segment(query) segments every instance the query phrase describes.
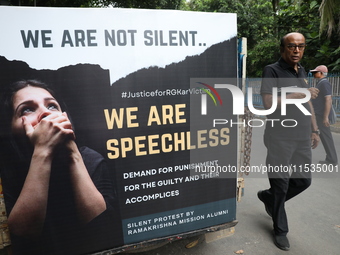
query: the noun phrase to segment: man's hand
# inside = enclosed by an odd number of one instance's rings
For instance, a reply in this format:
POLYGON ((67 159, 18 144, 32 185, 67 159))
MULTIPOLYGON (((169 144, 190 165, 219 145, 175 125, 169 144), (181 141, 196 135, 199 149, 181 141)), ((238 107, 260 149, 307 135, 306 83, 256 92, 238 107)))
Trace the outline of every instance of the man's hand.
POLYGON ((317 147, 320 140, 320 138, 318 134, 314 133, 312 133, 311 138, 311 145, 312 149, 315 149, 317 147))
POLYGON ((323 120, 323 124, 325 127, 329 127, 330 125, 328 116, 327 118, 326 116, 323 120))
POLYGON ((318 95, 319 91, 319 89, 312 87, 313 88, 308 88, 308 89, 311 94, 311 99, 315 99, 318 95))

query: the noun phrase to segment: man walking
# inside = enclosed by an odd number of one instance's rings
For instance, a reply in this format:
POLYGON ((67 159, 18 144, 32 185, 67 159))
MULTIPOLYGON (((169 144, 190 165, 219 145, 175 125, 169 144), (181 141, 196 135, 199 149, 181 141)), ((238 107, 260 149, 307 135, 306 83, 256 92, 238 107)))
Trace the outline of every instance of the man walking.
POLYGON ((313 75, 318 81, 316 87, 319 91, 319 94, 317 98, 312 100, 313 105, 316 117, 317 124, 320 130, 320 138, 326 152, 326 157, 324 161, 320 161, 319 163, 326 164, 332 164, 337 165, 338 161, 337 155, 332 135, 330 128, 329 116, 331 111, 332 105, 332 87, 327 78, 328 68, 324 65, 321 65, 310 71, 313 75))
MULTIPOLYGON (((308 88, 306 72, 299 62, 302 58, 306 45, 304 36, 299 33, 290 33, 281 38, 280 49, 281 57, 276 63, 269 65, 264 68, 262 79, 261 92, 264 108, 269 110, 272 106, 273 102, 277 102, 276 110, 267 118, 279 120, 274 122, 267 121, 264 137, 264 142, 267 149, 267 155, 266 162, 268 169, 275 167, 292 167, 292 173, 285 171, 268 171, 270 185, 269 189, 257 192, 259 199, 264 203, 267 213, 272 217, 274 230, 274 242, 277 247, 283 250, 289 250, 290 246, 287 236, 288 230, 288 225, 285 207, 285 202, 297 195, 309 187, 311 183, 311 174, 308 167, 311 163, 311 147, 315 148, 319 141, 319 133, 314 114, 312 103, 309 101, 301 105, 312 114, 307 116, 296 104, 287 104, 286 109, 286 115, 281 113, 281 88, 305 88, 309 90, 312 98, 316 98, 318 93, 317 88, 308 88), (277 100, 274 100, 273 88, 277 88, 278 92, 277 100)), ((306 97, 305 93, 294 92, 284 95, 288 99, 301 99, 306 97)))

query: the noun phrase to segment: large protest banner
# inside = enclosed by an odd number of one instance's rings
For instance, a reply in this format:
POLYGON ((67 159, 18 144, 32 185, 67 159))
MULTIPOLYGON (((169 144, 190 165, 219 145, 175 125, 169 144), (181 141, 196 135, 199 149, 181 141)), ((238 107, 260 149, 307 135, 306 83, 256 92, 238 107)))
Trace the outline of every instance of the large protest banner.
MULTIPOLYGON (((78 254, 98 251, 200 229, 233 221, 236 217, 237 126, 214 125, 214 119, 225 119, 236 124, 237 118, 232 113, 232 95, 228 89, 214 89, 215 84, 237 84, 237 34, 235 14, 190 12, 162 10, 101 9, 45 8, 24 8, 0 7, 0 94, 4 92, 9 85, 20 80, 37 80, 51 85, 65 103, 75 131, 77 147, 85 146, 101 154, 107 165, 108 173, 100 182, 113 186, 111 194, 101 194, 112 198, 106 207, 113 211, 97 220, 105 223, 98 229, 92 226, 88 229, 68 232, 77 235, 66 240, 53 233, 58 231, 42 229, 48 238, 42 247, 45 255, 52 250, 58 254, 78 254), (80 238, 87 231, 97 234, 97 238, 88 243, 80 238), (74 251, 69 249, 77 242, 84 247, 74 251), (223 169, 223 176, 210 169, 223 169)), ((64 189, 64 184, 52 175, 50 181, 50 191, 59 189, 54 196, 73 196, 72 189, 64 189)), ((12 245, 38 246, 42 243, 28 241, 14 235, 12 245)), ((66 211, 61 217, 67 217, 68 207, 62 204, 63 199, 57 199, 58 205, 49 205, 52 209, 66 211)), ((10 181, 3 180, 4 192, 6 203, 6 187, 18 181, 12 176, 10 181)), ((8 168, 6 157, 2 156, 2 167, 8 168)), ((15 198, 7 208, 9 214, 15 202, 15 198)), ((1 153, 6 156, 7 148, 1 146, 1 153)), ((94 162, 83 157, 86 166, 94 162)), ((2 170, 1 177, 6 179, 6 171, 2 170)), ((89 223, 95 226, 97 218, 89 223)), ((54 228, 51 221, 47 228, 54 228)), ((49 193, 49 204, 53 203, 51 198, 49 193)), ((24 185, 19 180, 17 186, 24 185)))

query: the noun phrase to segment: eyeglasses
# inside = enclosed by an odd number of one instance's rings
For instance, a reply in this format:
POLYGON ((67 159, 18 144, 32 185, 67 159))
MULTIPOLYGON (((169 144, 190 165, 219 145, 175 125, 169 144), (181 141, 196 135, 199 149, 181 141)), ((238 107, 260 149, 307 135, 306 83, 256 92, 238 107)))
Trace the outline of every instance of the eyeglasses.
POLYGON ((293 51, 297 49, 297 47, 300 51, 304 51, 304 50, 306 46, 305 44, 300 45, 292 44, 288 44, 287 47, 290 51, 293 51))

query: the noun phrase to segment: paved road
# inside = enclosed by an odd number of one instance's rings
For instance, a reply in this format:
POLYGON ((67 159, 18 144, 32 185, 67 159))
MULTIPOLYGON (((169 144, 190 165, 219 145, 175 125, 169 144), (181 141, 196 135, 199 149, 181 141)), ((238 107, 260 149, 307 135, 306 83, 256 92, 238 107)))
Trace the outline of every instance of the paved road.
MULTIPOLYGON (((209 243, 203 241, 198 245, 190 249, 184 248, 189 240, 183 240, 174 242, 152 251, 141 253, 138 255, 231 255, 240 250, 246 255, 340 255, 340 169, 337 173, 329 174, 314 174, 312 185, 308 190, 286 203, 286 209, 288 217, 290 229, 288 236, 291 246, 290 251, 281 251, 273 244, 271 234, 272 228, 272 224, 271 220, 265 211, 262 203, 258 200, 256 195, 258 190, 267 188, 269 184, 266 175, 256 174, 251 174, 245 178, 245 194, 241 201, 237 206, 237 218, 239 222, 235 228, 235 232, 232 236, 209 243)), ((263 130, 256 127, 253 131, 253 137, 251 161, 251 165, 259 165, 264 163, 265 151, 262 141, 263 130)), ((313 163, 323 160, 325 156, 322 144, 313 151, 313 163)), ((333 133, 339 160, 340 158, 340 133, 333 133)))

